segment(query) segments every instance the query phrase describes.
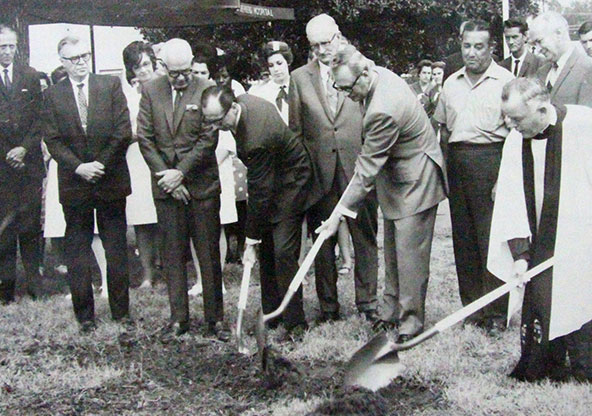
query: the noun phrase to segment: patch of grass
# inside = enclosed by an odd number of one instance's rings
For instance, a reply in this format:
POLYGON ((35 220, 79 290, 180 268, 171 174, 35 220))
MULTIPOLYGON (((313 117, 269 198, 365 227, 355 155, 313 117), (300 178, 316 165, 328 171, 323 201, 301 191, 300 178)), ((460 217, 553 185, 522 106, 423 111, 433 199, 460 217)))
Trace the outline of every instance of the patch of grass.
MULTIPOLYGON (((72 313, 71 302, 61 295, 65 288, 63 278, 53 274, 48 265, 44 285, 54 296, 35 302, 25 299, 0 309, 0 414, 13 415, 213 415, 278 416, 339 414, 386 415, 586 415, 592 406, 592 392, 589 384, 520 383, 506 377, 519 357, 518 327, 514 325, 497 339, 474 327, 459 325, 398 356, 407 369, 391 385, 376 392, 342 388, 343 366, 355 351, 372 337, 370 326, 356 312, 353 296, 353 276, 341 277, 338 285, 343 320, 311 327, 301 338, 287 342, 283 328, 268 331, 269 344, 273 351, 275 377, 264 377, 256 355, 245 356, 237 353, 234 342, 225 344, 207 337, 204 321, 202 298, 190 298, 192 328, 189 334, 168 343, 159 336, 170 315, 166 287, 162 284, 147 290, 131 290, 132 309, 136 324, 132 329, 111 322, 106 300, 96 297, 97 331, 91 335, 80 335, 72 313)), ((433 248, 427 303, 427 327, 460 308, 448 218, 445 212, 438 216, 433 248)), ((235 325, 241 266, 230 264, 223 273, 228 291, 225 297, 225 313, 230 324, 235 325)), ((259 302, 258 271, 254 269, 244 324, 250 349, 254 354, 256 347, 253 333, 259 302)), ((312 271, 304 291, 306 317, 311 322, 319 315, 312 271)), ((132 285, 140 281, 139 264, 131 254, 132 285)), ((383 290, 383 263, 381 258, 379 293, 383 290)))

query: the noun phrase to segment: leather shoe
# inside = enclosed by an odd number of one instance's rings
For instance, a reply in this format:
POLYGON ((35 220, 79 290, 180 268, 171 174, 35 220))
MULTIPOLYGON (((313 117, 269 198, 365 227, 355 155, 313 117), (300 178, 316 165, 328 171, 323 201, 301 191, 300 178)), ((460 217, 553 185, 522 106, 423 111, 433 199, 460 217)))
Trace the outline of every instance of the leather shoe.
POLYGON ((316 322, 319 324, 327 322, 336 321, 340 320, 340 315, 338 311, 328 312, 330 311, 323 311, 325 312, 321 312, 320 316, 317 318, 316 322))
POLYGON ((231 338, 232 334, 225 322, 221 321, 215 322, 208 322, 208 331, 211 335, 215 335, 218 340, 224 342, 228 342, 231 338))
POLYGON ((365 310, 360 313, 364 316, 365 320, 372 324, 380 320, 380 316, 376 310, 374 309, 370 309, 372 310, 365 310))
POLYGON ((83 334, 89 334, 95 331, 97 327, 95 322, 91 320, 87 321, 81 322, 80 327, 80 332, 83 334))
POLYGON ((185 321, 180 321, 182 322, 177 322, 173 323, 172 328, 172 332, 178 337, 188 332, 189 330, 189 322, 185 321))
POLYGON ((375 321, 373 325, 372 324, 372 329, 375 333, 376 332, 386 331, 385 332, 396 330, 398 329, 398 324, 395 322, 388 321, 380 319, 376 321, 375 321))
POLYGON ((396 343, 399 344, 405 343, 409 341, 415 337, 414 335, 408 334, 400 334, 397 338, 396 343))

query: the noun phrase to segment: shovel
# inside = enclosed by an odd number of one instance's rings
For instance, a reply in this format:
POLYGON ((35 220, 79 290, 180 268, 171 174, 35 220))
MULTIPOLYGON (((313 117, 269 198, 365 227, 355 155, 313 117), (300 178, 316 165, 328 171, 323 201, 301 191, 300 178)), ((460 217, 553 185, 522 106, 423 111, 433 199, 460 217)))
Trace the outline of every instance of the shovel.
POLYGON ((258 320, 256 328, 256 334, 258 349, 258 354, 261 361, 264 372, 267 368, 268 352, 266 341, 266 331, 265 324, 266 322, 279 316, 285 309, 295 293, 301 285, 317 254, 325 240, 330 237, 324 230, 319 235, 310 250, 305 257, 293 279, 279 307, 274 311, 268 314, 263 314, 262 309, 259 309, 258 320))
POLYGON ((344 380, 345 386, 359 386, 375 391, 388 385, 390 381, 402 373, 404 366, 399 361, 397 352, 407 350, 421 343, 447 329, 519 286, 527 282, 532 278, 553 265, 553 257, 528 270, 520 279, 513 279, 501 286, 438 322, 431 328, 405 343, 396 344, 390 335, 384 332, 376 336, 356 352, 346 365, 344 380))
POLYGON ((245 354, 249 354, 249 350, 246 344, 242 328, 243 317, 247 302, 250 279, 251 271, 253 267, 253 262, 249 261, 246 261, 243 266, 244 267, 243 271, 238 304, 238 314, 236 330, 237 346, 239 353, 245 354))

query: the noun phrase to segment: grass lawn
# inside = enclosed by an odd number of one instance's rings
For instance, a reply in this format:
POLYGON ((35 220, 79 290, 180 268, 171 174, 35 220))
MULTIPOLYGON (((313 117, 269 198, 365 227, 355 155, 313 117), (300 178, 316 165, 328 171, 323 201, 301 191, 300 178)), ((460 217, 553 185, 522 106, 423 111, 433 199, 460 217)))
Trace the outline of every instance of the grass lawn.
MULTIPOLYGON (((94 334, 80 336, 73 315, 71 302, 62 295, 63 282, 47 270, 44 284, 55 295, 35 302, 25 298, 0 310, 0 414, 5 415, 293 415, 552 415, 588 415, 592 406, 592 386, 588 384, 519 383, 506 377, 519 357, 518 328, 515 324, 499 338, 490 337, 475 327, 458 325, 399 356, 406 368, 402 377, 377 393, 341 387, 344 362, 373 335, 368 324, 356 315, 353 297, 353 276, 341 278, 339 286, 344 320, 313 327, 297 342, 285 341, 283 329, 269 331, 269 344, 290 363, 278 360, 273 363, 277 378, 263 377, 257 357, 238 354, 234 343, 221 343, 205 336, 201 298, 190 299, 192 331, 178 340, 164 342, 159 333, 169 316, 166 288, 162 283, 151 289, 133 289, 131 293, 132 311, 137 325, 130 330, 110 321, 107 302, 95 295, 98 327, 94 334)), ((449 218, 444 212, 437 220, 427 304, 427 327, 460 308, 453 260, 449 218)), ((241 266, 231 265, 225 271, 227 293, 225 303, 227 320, 234 326, 241 266)), ((254 354, 256 346, 252 333, 260 296, 255 271, 245 321, 250 349, 254 354)), ((312 277, 305 287, 305 304, 308 321, 312 322, 319 312, 312 277)), ((138 285, 138 264, 134 258, 132 281, 138 285)))

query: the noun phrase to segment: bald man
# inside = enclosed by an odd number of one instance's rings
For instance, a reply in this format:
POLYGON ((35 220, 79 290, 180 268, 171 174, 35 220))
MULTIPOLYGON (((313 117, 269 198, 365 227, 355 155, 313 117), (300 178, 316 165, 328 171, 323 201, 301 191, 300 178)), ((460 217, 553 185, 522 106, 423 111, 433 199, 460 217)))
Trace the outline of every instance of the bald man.
POLYGON ((532 43, 536 46, 547 61, 537 72, 537 76, 549 89, 551 96, 551 102, 556 105, 575 104, 592 107, 592 60, 578 43, 570 40, 568 23, 563 16, 555 12, 547 12, 535 18, 529 25, 529 37, 532 43))
POLYGON ((167 282, 171 313, 170 333, 179 336, 189 331, 189 313, 185 259, 190 237, 194 243, 201 270, 203 286, 204 313, 208 331, 222 341, 230 340, 230 332, 224 323, 222 281, 219 248, 220 221, 219 217, 220 189, 215 151, 217 139, 212 130, 202 130, 200 101, 203 90, 214 83, 192 76, 191 66, 193 57, 190 45, 182 39, 171 39, 162 47, 161 56, 166 74, 147 84, 143 91, 138 118, 138 138, 143 156, 152 172, 152 186, 159 222, 164 238, 163 267, 167 282))

